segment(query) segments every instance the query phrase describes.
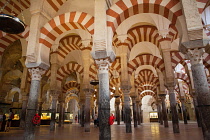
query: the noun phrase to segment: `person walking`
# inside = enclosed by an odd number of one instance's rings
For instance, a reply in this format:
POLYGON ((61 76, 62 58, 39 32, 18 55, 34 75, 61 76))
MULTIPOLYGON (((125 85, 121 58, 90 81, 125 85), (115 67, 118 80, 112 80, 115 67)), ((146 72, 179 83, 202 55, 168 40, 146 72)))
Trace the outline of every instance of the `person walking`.
POLYGON ((10 110, 9 115, 9 117, 6 124, 5 132, 9 132, 12 120, 13 118, 14 120, 14 113, 13 113, 11 108, 8 110, 10 110))
POLYGON ((115 118, 114 114, 110 114, 112 115, 109 117, 109 125, 112 125, 114 122, 115 118))

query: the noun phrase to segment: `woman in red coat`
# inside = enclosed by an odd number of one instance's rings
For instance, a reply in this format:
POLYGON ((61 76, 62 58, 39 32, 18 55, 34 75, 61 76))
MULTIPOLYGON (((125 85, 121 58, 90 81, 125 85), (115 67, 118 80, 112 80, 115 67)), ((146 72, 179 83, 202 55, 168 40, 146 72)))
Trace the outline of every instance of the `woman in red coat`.
POLYGON ((112 115, 109 117, 109 125, 112 125, 114 122, 115 118, 114 114, 110 114, 112 115))

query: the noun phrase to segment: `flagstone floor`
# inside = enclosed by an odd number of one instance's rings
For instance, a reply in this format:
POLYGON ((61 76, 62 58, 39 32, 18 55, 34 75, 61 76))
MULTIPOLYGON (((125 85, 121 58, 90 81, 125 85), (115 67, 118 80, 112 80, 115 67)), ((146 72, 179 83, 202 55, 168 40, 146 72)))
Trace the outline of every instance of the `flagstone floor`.
MULTIPOLYGON (((144 123, 136 128, 132 128, 133 133, 125 133, 125 126, 122 121, 120 126, 116 124, 116 123, 111 126, 111 136, 112 140, 203 140, 201 128, 197 127, 197 126, 196 122, 190 122, 186 125, 181 122, 180 123, 180 132, 179 134, 175 134, 173 133, 172 124, 173 123, 169 122, 169 128, 166 128, 158 123, 144 123)), ((55 131, 54 132, 50 132, 49 130, 49 126, 45 125, 46 126, 37 126, 35 134, 36 135, 35 139, 38 140, 98 140, 99 138, 99 132, 98 127, 94 127, 93 123, 92 125, 91 123, 91 132, 84 132, 84 128, 82 127, 78 124, 65 124, 63 128, 58 127, 57 126, 55 131)), ((0 132, 0 140, 23 140, 23 138, 24 130, 20 130, 20 129, 16 127, 12 127, 10 131, 8 132, 0 132)))

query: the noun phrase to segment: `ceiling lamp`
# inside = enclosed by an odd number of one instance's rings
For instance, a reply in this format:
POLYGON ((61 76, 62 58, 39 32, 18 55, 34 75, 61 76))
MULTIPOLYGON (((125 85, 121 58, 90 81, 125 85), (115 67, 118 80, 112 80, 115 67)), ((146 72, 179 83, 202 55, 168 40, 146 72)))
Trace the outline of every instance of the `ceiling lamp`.
MULTIPOLYGON (((22 33, 25 29, 25 25, 23 21, 22 21, 18 18, 12 15, 4 14, 0 14, 0 30, 1 30, 6 33, 13 34, 17 34, 22 33)), ((9 0, 8 0, 1 9, 0 12, 1 13, 2 13, 7 4, 11 1, 9 0)), ((19 2, 21 8, 21 4, 19 0, 19 2)), ((11 8, 13 9, 14 6, 11 8)), ((11 14, 13 11, 12 9, 11 14)), ((23 13, 22 16, 23 18, 23 13)), ((14 1, 13 4, 14 5, 14 1)))
POLYGON ((91 79, 90 84, 95 86, 99 84, 99 80, 92 80, 91 79))

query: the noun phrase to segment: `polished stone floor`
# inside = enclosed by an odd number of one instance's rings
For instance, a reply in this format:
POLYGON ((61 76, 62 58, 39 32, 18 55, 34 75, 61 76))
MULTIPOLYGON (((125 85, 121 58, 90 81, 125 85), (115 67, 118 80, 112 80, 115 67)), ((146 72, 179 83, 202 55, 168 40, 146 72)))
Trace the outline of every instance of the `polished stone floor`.
MULTIPOLYGON (((180 123, 180 133, 178 134, 174 134, 172 129, 172 125, 170 121, 169 124, 169 128, 165 128, 157 123, 145 123, 141 125, 136 128, 132 128, 133 132, 134 133, 125 133, 125 125, 121 121, 121 125, 113 124, 111 127, 111 134, 112 140, 202 140, 202 133, 201 128, 198 128, 196 122, 190 122, 186 125, 181 122, 180 123)), ((99 133, 98 128, 91 124, 91 132, 84 132, 84 128, 80 127, 80 125, 78 124, 64 124, 66 125, 62 128, 58 127, 57 126, 55 132, 50 132, 49 130, 49 126, 40 126, 36 128, 36 140, 98 140, 98 135, 99 133)), ((0 132, 0 140, 22 140, 24 131, 14 127, 8 132, 0 132)))

